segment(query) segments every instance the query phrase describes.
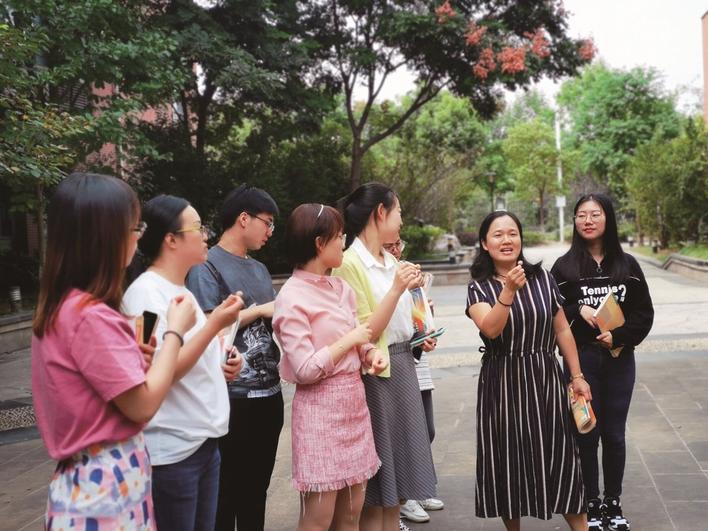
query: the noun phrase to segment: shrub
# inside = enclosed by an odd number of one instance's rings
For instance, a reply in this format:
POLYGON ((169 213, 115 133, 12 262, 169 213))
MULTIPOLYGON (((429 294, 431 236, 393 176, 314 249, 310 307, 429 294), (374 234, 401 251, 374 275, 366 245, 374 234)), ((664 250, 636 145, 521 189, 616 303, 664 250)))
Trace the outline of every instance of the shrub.
POLYGON ((444 233, 444 230, 439 227, 428 225, 422 227, 413 225, 405 226, 401 231, 401 237, 406 243, 406 249, 405 254, 408 259, 424 258, 430 251, 433 243, 437 237, 444 233))
POLYGON ((523 237, 525 246, 534 246, 543 244, 547 242, 547 237, 545 233, 537 231, 524 231, 523 237))

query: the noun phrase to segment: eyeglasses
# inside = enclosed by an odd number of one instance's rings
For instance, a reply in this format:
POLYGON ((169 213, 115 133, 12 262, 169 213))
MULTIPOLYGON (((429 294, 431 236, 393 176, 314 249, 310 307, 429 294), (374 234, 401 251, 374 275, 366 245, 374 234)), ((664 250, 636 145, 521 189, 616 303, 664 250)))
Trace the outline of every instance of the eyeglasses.
POLYGON ((140 221, 136 227, 130 230, 138 234, 138 238, 142 237, 144 234, 147 228, 147 223, 143 221, 140 221))
POLYGON ((383 246, 386 251, 390 252, 395 249, 399 249, 402 253, 406 246, 406 241, 399 240, 398 242, 385 244, 383 246))
POLYGON ((600 211, 595 211, 590 213, 582 212, 574 216, 575 221, 584 222, 589 218, 593 222, 597 222, 602 218, 604 214, 600 211))
POLYGON ((263 222, 267 227, 269 231, 274 232, 275 226, 274 222, 266 219, 264 219, 254 214, 250 213, 247 212, 248 215, 257 219, 263 222))
POLYGON ((203 225, 201 225, 197 227, 188 228, 175 231, 175 233, 179 234, 180 233, 195 232, 199 232, 204 236, 208 238, 210 237, 211 233, 210 229, 203 225))

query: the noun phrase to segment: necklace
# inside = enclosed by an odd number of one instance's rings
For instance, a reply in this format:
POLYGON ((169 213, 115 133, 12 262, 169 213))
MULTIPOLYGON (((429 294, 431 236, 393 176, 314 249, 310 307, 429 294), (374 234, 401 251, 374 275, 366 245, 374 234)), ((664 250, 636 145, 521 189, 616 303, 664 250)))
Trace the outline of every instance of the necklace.
POLYGON ((498 274, 500 273, 495 272, 495 278, 500 281, 500 282, 505 283, 506 279, 507 279, 506 275, 498 274))

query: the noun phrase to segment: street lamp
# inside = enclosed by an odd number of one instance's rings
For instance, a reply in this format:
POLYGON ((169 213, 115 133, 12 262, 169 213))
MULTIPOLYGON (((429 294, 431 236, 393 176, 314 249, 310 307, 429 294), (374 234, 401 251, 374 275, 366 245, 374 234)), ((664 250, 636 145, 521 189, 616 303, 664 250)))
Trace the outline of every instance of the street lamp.
POLYGON ((496 175, 494 171, 490 171, 486 173, 488 180, 490 188, 490 213, 495 211, 494 199, 495 185, 495 179, 496 175))

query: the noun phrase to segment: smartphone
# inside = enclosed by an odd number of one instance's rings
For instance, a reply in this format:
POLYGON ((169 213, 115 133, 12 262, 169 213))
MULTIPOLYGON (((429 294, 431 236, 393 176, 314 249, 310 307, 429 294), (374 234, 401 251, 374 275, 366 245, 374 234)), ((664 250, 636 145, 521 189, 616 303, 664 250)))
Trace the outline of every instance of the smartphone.
POLYGON ((420 346, 427 339, 437 338, 438 337, 445 333, 446 329, 445 327, 442 327, 430 333, 417 338, 411 341, 411 346, 414 347, 420 346))
POLYGON ((232 325, 227 334, 225 338, 224 345, 224 350, 227 351, 226 356, 226 360, 235 356, 228 351, 234 344, 239 328, 240 323, 240 319, 237 319, 232 325))
POLYGON ((145 310, 141 316, 142 318, 143 325, 142 328, 142 344, 149 344, 150 338, 154 335, 157 324, 159 320, 159 316, 156 313, 145 310))

